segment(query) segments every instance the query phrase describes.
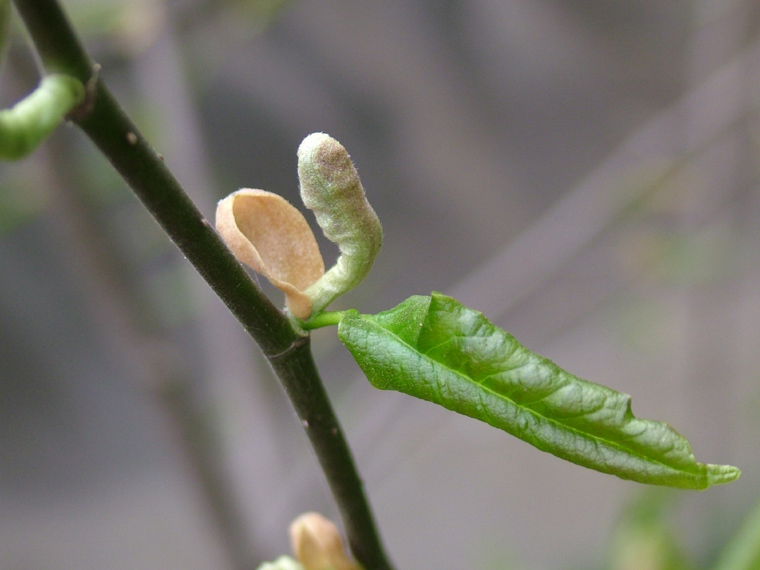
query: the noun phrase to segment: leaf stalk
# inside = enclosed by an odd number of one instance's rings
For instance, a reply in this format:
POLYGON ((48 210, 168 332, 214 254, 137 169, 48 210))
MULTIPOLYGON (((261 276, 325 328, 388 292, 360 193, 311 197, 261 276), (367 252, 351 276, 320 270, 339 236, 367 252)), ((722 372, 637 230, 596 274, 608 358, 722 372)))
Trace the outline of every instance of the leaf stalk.
POLYGON ((324 311, 314 315, 305 321, 300 321, 299 324, 303 330, 307 330, 307 331, 330 326, 337 326, 340 322, 346 312, 347 311, 324 311))

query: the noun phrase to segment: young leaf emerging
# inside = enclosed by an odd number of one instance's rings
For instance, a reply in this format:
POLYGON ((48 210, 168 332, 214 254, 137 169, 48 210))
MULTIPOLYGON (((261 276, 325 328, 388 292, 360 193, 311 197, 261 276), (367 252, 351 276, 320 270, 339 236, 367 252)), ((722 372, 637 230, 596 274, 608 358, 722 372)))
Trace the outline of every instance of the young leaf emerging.
POLYGON ((312 302, 312 312, 316 314, 326 308, 334 299, 352 289, 366 277, 381 247, 383 237, 381 225, 377 216, 368 201, 356 170, 346 149, 336 140, 324 133, 313 133, 304 139, 298 150, 298 171, 302 199, 306 207, 313 211, 324 234, 328 239, 338 245, 340 255, 334 266, 306 290, 312 302))
POLYGON ((573 376, 549 360, 529 351, 510 334, 495 326, 481 314, 442 294, 433 293, 432 297, 412 296, 392 310, 374 315, 361 315, 355 311, 347 311, 340 322, 339 335, 375 388, 397 390, 480 420, 522 439, 540 449, 577 464, 637 482, 703 490, 714 484, 728 483, 739 477, 741 471, 731 466, 697 463, 686 440, 666 423, 639 419, 632 415, 629 396, 573 376))

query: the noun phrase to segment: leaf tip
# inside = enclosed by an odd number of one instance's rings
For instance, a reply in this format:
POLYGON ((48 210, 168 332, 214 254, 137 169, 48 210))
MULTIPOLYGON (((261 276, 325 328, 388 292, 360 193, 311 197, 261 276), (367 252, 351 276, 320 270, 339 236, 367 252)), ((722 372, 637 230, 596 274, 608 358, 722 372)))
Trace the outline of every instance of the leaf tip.
POLYGON ((739 468, 729 465, 721 465, 707 464, 707 470, 708 484, 709 486, 729 483, 735 481, 741 476, 741 471, 739 468))

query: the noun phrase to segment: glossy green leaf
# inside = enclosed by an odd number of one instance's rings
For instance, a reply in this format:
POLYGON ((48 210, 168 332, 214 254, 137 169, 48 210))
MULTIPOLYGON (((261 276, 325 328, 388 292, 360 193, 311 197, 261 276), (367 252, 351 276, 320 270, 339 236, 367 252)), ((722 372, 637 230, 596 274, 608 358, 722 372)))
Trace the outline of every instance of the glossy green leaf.
POLYGON ((696 462, 687 441, 665 423, 638 419, 632 415, 629 396, 573 376, 549 360, 529 351, 510 334, 492 324, 481 314, 444 295, 434 293, 431 297, 413 296, 392 310, 374 315, 361 315, 354 310, 346 311, 339 325, 339 335, 375 388, 397 390, 486 422, 554 455, 586 467, 643 483, 698 489, 732 481, 741 475, 733 466, 709 465, 696 462))

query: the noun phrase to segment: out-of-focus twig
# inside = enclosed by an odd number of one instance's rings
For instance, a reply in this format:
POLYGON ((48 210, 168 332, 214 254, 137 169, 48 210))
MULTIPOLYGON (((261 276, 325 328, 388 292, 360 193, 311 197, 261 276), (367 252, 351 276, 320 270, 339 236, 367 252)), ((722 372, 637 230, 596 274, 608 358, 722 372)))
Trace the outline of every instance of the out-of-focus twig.
POLYGON ((757 71, 760 57, 760 42, 755 42, 669 108, 659 113, 630 137, 607 159, 578 185, 570 190, 525 231, 493 257, 447 292, 463 302, 477 308, 497 321, 536 287, 560 269, 620 216, 624 211, 683 161, 703 149, 742 119, 748 110, 745 92, 736 91, 736 86, 746 81, 747 70, 757 71), (620 180, 632 172, 639 174, 639 183, 621 187, 620 180), (702 120, 683 126, 683 113, 697 113, 702 120), (684 128, 690 129, 689 137, 684 137, 684 128))

